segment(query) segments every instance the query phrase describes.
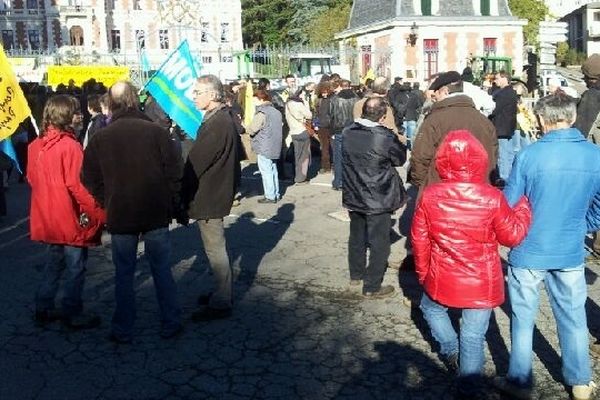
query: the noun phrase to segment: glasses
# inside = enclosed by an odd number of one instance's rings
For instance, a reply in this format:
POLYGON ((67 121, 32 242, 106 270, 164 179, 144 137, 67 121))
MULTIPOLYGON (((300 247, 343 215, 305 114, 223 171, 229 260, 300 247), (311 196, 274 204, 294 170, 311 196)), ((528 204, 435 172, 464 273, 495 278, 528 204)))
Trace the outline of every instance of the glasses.
POLYGON ((193 90, 192 93, 195 96, 200 96, 202 94, 210 92, 213 92, 213 90, 205 90, 201 91, 197 90, 193 90))

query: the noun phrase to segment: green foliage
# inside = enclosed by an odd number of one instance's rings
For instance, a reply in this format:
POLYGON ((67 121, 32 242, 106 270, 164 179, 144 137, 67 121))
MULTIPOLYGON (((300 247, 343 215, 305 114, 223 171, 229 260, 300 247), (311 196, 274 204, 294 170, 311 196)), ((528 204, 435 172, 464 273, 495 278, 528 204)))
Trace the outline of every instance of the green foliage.
POLYGON ((288 34, 290 21, 294 15, 295 9, 290 6, 288 0, 242 0, 242 15, 243 37, 244 42, 249 45, 260 45, 264 46, 270 44, 289 43, 289 38, 288 34))
POLYGON ((351 9, 351 1, 349 2, 340 2, 317 17, 310 26, 309 37, 309 42, 314 45, 325 45, 335 43, 334 35, 343 30, 347 27, 351 9))
POLYGON ((586 60, 587 56, 584 52, 579 52, 575 49, 569 48, 568 42, 562 42, 557 45, 557 49, 556 56, 557 62, 563 66, 572 65, 580 65, 586 60))
POLYGON ((248 45, 258 45, 262 46, 284 44, 324 44, 332 42, 334 34, 346 28, 351 7, 353 0, 242 0, 242 14, 243 40, 248 45))
POLYGON ((539 23, 545 19, 545 17, 549 15, 549 10, 545 3, 541 0, 509 0, 509 6, 514 16, 518 16, 520 18, 528 20, 528 24, 523 28, 525 44, 537 46, 538 42, 537 36, 539 32, 539 23))

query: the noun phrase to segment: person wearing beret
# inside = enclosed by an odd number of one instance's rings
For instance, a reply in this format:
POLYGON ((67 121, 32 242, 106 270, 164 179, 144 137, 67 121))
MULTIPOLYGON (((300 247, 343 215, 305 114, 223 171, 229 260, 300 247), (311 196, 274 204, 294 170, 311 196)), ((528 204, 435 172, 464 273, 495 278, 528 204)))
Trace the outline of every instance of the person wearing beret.
POLYGON ((469 130, 482 144, 488 155, 489 163, 486 175, 489 181, 491 173, 496 166, 498 150, 498 142, 493 124, 477 110, 472 99, 463 93, 463 83, 460 74, 454 70, 440 74, 430 87, 433 92, 434 103, 430 112, 420 127, 413 145, 409 175, 410 182, 419 187, 419 197, 424 188, 431 183, 439 182, 440 178, 433 161, 438 148, 449 131, 456 130, 469 130))

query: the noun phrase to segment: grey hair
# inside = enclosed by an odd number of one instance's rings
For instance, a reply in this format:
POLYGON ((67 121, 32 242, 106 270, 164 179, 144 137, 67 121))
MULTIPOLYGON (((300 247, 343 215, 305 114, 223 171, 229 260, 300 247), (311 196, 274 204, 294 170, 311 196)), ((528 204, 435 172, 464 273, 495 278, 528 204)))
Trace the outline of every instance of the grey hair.
POLYGON ((576 100, 572 97, 560 91, 559 92, 544 97, 537 102, 534 108, 534 113, 542 118, 545 124, 551 125, 555 125, 560 122, 572 122, 576 116, 576 100))
POLYGON ((364 104, 362 110, 362 118, 369 120, 373 122, 377 122, 386 114, 387 110, 387 103, 384 97, 370 97, 364 104))
POLYGON ((210 74, 206 74, 208 75, 203 75, 197 78, 197 82, 208 86, 210 90, 215 91, 215 96, 214 101, 223 103, 225 101, 225 97, 223 85, 219 78, 217 76, 210 74))
POLYGON ((372 91, 377 94, 384 95, 388 92, 388 89, 390 85, 388 80, 384 77, 377 77, 373 82, 372 87, 372 91))

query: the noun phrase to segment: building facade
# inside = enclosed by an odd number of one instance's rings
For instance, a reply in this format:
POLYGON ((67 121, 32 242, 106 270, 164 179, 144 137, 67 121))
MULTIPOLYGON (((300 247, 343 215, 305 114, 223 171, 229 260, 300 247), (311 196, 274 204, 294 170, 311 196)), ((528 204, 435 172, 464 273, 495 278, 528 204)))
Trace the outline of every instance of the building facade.
POLYGON ((595 2, 584 5, 573 11, 561 18, 561 21, 568 22, 568 41, 569 47, 585 53, 589 55, 596 53, 600 53, 600 2, 595 2))
POLYGON ((51 52, 60 51, 64 48, 85 53, 110 54, 124 56, 129 54, 132 61, 139 59, 138 55, 143 52, 150 63, 155 64, 164 59, 165 54, 176 48, 183 39, 188 39, 193 50, 201 54, 203 63, 230 62, 231 54, 243 48, 241 25, 241 0, 227 0, 227 7, 219 0, 0 0, 0 27, 4 49, 22 53, 51 52))
POLYGON ((519 76, 522 70, 524 54, 523 27, 527 22, 512 16, 506 0, 354 0, 348 28, 336 36, 340 41, 340 48, 346 62, 362 76, 371 68, 378 75, 390 77, 399 76, 412 81, 426 81, 439 72, 451 70, 463 71, 473 56, 490 55, 511 57, 513 69, 519 76))
POLYGON ((594 0, 544 0, 544 3, 548 6, 550 14, 555 18, 560 18, 585 5, 594 2, 594 0))

